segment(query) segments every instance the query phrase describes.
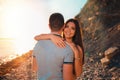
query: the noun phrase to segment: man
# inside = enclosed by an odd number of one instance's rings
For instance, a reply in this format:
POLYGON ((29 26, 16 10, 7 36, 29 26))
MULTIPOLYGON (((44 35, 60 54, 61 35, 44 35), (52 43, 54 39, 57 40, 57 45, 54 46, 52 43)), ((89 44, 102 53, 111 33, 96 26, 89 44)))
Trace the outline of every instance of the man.
MULTIPOLYGON (((33 68, 36 72, 37 70, 38 79, 41 80, 73 80, 73 52, 70 47, 66 43, 66 47, 64 48, 57 47, 51 40, 41 40, 39 41, 38 41, 34 48, 33 53, 33 68)), ((50 16, 49 21, 49 26, 51 30, 51 33, 61 37, 60 34, 62 33, 64 26, 64 20, 63 16, 59 13, 54 13, 50 16)))

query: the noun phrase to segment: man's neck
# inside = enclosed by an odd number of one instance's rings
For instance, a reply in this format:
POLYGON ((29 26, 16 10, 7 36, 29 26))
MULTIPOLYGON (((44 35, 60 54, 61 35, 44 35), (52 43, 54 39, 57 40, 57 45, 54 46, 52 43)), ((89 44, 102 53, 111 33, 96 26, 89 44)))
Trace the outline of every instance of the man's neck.
POLYGON ((61 34, 57 32, 51 32, 51 34, 61 37, 61 34))

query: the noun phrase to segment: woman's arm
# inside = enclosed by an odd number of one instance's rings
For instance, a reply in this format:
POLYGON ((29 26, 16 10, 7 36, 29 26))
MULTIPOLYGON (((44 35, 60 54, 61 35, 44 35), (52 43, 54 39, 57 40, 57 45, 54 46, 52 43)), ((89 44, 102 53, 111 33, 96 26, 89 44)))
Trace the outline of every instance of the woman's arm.
POLYGON ((39 34, 41 35, 37 35, 33 38, 38 41, 39 40, 44 40, 51 39, 52 34, 39 34))
POLYGON ((83 64, 82 66, 83 62, 82 64, 83 55, 82 48, 81 50, 80 46, 77 46, 78 51, 75 52, 75 61, 74 66, 75 64, 75 69, 76 77, 79 77, 82 73, 82 68, 83 64))
POLYGON ((34 39, 38 41, 39 40, 45 40, 49 39, 52 40, 53 43, 59 47, 63 47, 61 48, 65 47, 65 43, 61 37, 53 35, 54 34, 41 34, 34 37, 34 39))

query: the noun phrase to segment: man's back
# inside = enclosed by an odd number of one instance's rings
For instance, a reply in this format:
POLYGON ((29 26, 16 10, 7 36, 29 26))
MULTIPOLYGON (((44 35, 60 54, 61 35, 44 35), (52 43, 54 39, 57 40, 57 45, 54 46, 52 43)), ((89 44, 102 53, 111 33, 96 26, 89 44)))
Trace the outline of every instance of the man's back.
POLYGON ((34 48, 34 52, 33 54, 36 58, 38 66, 38 74, 39 80, 63 80, 63 72, 62 74, 63 68, 63 64, 66 63, 73 63, 73 53, 70 47, 69 47, 67 44, 65 48, 60 48, 55 45, 51 40, 42 40, 38 41, 38 42, 34 48))

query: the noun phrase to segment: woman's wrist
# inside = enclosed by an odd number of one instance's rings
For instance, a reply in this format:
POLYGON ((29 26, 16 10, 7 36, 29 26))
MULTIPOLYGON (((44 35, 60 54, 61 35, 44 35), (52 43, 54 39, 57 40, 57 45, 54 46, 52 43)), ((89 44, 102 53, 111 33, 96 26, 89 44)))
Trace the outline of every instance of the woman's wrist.
POLYGON ((76 60, 80 60, 80 57, 75 57, 74 59, 76 60))
POLYGON ((53 39, 54 34, 53 36, 53 34, 49 34, 49 38, 52 39, 53 39))

